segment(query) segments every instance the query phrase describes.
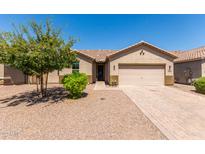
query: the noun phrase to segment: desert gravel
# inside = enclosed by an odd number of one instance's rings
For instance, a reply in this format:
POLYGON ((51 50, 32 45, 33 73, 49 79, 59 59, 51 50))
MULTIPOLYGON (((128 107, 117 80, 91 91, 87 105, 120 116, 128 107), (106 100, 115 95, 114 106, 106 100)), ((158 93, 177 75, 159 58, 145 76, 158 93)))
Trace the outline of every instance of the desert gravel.
POLYGON ((144 115, 132 101, 121 91, 116 90, 110 91, 93 91, 93 85, 89 85, 85 92, 89 95, 77 100, 65 99, 61 101, 53 103, 49 102, 39 103, 30 106, 23 100, 19 103, 8 107, 9 102, 2 101, 9 98, 14 95, 15 95, 14 99, 22 95, 23 92, 35 89, 35 86, 27 85, 17 86, 0 86, 0 139, 167 139, 152 122, 144 116, 144 115))
POLYGON ((196 95, 205 97, 205 95, 200 93, 197 93, 194 86, 192 85, 179 84, 175 83, 174 86, 171 87, 173 87, 181 90, 187 92, 191 93, 196 95))

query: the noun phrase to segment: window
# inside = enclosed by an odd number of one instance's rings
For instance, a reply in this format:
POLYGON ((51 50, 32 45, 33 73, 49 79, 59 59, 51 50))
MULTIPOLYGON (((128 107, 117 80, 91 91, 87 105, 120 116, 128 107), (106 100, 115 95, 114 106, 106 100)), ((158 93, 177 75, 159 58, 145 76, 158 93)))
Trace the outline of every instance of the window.
POLYGON ((79 72, 79 62, 76 62, 72 63, 72 73, 77 72, 79 72))

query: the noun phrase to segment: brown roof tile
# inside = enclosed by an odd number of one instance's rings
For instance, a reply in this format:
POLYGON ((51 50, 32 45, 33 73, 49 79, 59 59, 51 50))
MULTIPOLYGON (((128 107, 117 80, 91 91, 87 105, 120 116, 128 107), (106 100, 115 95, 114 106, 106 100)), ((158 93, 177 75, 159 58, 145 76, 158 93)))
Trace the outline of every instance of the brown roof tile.
POLYGON ((175 59, 174 62, 182 62, 191 61, 203 59, 205 58, 205 46, 203 47, 201 47, 189 50, 183 51, 172 51, 172 53, 176 55, 178 58, 175 59))
POLYGON ((172 57, 177 58, 176 55, 171 52, 168 52, 155 46, 143 41, 142 41, 140 42, 139 42, 133 45, 121 50, 77 50, 77 52, 90 58, 91 58, 97 62, 105 62, 107 57, 109 57, 114 56, 114 55, 124 51, 126 51, 133 47, 143 45, 147 45, 154 48, 159 50, 159 51, 172 57))
POLYGON ((78 52, 89 57, 91 57, 91 58, 96 60, 96 62, 105 62, 106 60, 107 55, 115 53, 117 50, 77 50, 77 52, 78 52))

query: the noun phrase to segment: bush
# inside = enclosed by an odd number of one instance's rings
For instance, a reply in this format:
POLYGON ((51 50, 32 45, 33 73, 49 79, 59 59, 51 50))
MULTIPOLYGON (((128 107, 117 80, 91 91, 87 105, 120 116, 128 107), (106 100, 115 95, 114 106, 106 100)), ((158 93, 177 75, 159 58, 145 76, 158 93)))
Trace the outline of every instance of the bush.
POLYGON ((71 97, 71 98, 76 99, 81 97, 84 89, 85 89, 88 83, 88 79, 86 74, 82 73, 81 73, 75 72, 77 73, 73 73, 69 75, 65 75, 62 81, 64 87, 69 93, 71 97))
POLYGON ((205 94, 205 77, 202 77, 200 78, 195 81, 194 82, 194 86, 197 92, 205 94))

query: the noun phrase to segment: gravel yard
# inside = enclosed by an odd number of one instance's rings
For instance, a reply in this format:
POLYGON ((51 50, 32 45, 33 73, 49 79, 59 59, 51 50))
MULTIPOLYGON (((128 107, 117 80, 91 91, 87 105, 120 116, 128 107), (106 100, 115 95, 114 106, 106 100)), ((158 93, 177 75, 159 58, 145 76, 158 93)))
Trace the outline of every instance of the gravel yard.
POLYGON ((204 96, 205 98, 205 95, 203 94, 197 93, 194 86, 192 85, 179 84, 175 83, 173 87, 181 90, 187 92, 200 96, 204 96))
MULTIPOLYGON (((166 139, 166 137, 152 124, 129 98, 121 91, 116 90, 110 91, 93 91, 93 85, 89 85, 86 91, 87 95, 82 98, 77 100, 63 99, 58 97, 59 93, 53 94, 56 98, 49 98, 49 100, 35 104, 31 103, 25 102, 25 96, 24 92, 35 89, 35 86, 23 85, 18 86, 0 86, 0 139, 166 139)), ((59 90, 55 90, 56 93, 59 90)))

